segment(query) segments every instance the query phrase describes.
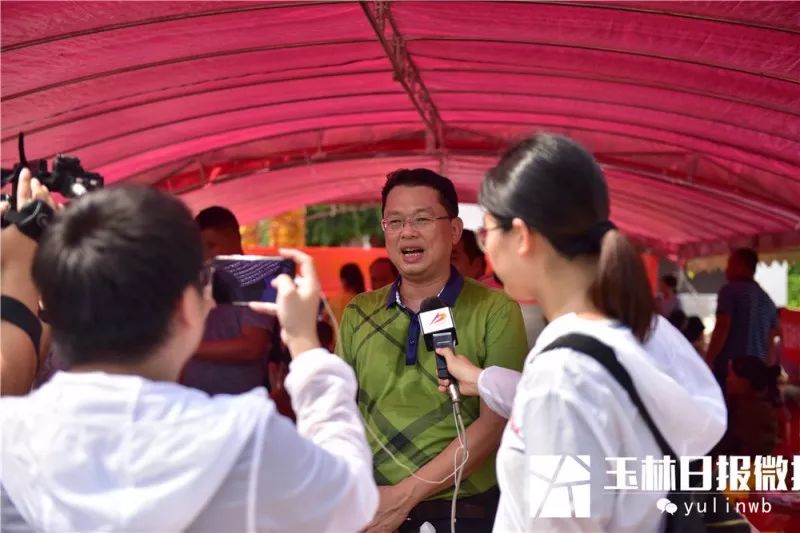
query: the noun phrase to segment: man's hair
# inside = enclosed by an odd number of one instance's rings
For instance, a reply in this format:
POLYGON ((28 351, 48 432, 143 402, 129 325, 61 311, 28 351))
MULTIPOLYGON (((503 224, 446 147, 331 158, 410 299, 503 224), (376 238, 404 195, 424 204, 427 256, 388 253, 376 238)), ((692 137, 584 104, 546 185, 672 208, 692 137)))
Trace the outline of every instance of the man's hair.
POLYGON ((472 230, 463 230, 461 239, 463 243, 465 253, 471 262, 478 258, 485 260, 485 256, 478 245, 476 235, 472 230))
POLYGON ((677 289, 678 282, 676 276, 670 274, 666 274, 661 277, 661 282, 663 283, 674 291, 677 289))
POLYGON ((731 255, 743 266, 748 269, 751 273, 755 273, 759 259, 756 251, 751 248, 741 248, 734 251, 731 255))
POLYGON ((219 206, 212 206, 202 210, 195 218, 195 221, 201 230, 210 229, 225 231, 235 232, 239 235, 239 224, 234 214, 227 208, 219 206))
POLYGON ((203 248, 198 228, 184 204, 168 194, 144 187, 122 186, 93 192, 73 202, 53 223, 44 234, 34 259, 33 278, 38 287, 59 354, 72 363, 99 362, 134 363, 143 360, 166 340, 177 303, 187 287, 198 282, 203 262, 203 248))
POLYGON ((388 196, 392 189, 398 186, 423 186, 431 188, 438 192, 440 202, 447 212, 450 217, 457 217, 459 212, 458 203, 458 197, 454 186, 451 180, 428 169, 420 168, 415 169, 399 169, 389 174, 381 193, 382 199, 382 213, 385 211, 386 203, 388 196))

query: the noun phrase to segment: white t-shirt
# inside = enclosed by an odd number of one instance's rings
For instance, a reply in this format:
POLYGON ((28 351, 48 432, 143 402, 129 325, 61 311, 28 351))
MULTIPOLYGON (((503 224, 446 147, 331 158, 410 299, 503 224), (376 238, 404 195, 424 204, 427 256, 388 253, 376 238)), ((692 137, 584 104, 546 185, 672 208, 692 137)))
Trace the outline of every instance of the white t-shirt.
MULTIPOLYGON (((662 516, 655 503, 666 492, 616 491, 603 489, 617 484, 617 477, 606 472, 612 468, 606 461, 606 457, 634 457, 637 461, 627 464, 638 470, 645 456, 663 457, 662 453, 635 406, 613 376, 591 357, 564 348, 538 355, 550 343, 567 333, 580 333, 592 336, 614 349, 616 356, 629 373, 646 407, 675 452, 681 456, 706 454, 724 433, 727 412, 720 392, 709 371, 685 339, 664 320, 659 319, 645 350, 628 329, 614 322, 590 320, 569 314, 558 318, 545 328, 527 359, 515 395, 497 459, 497 472, 501 495, 494 531, 589 531, 638 532, 658 531, 663 527, 662 516), (539 477, 549 468, 551 455, 588 455, 590 459, 590 501, 588 518, 545 518, 538 509, 544 500, 539 477)), ((481 396, 493 409, 501 413, 508 405, 509 387, 513 387, 514 372, 491 370, 484 371, 479 381, 481 396)), ((568 490, 550 492, 550 498, 568 496, 568 490)), ((575 490, 572 495, 577 509, 580 492, 575 490)))

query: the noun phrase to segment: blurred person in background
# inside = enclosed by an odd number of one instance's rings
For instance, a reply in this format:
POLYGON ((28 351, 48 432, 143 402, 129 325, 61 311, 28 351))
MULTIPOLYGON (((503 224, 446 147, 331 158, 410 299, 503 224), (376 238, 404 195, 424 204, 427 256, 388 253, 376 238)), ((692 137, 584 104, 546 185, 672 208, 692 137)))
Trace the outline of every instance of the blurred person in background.
POLYGON ((773 341, 778 334, 778 319, 776 307, 769 296, 754 279, 759 257, 754 249, 744 248, 734 251, 729 257, 725 273, 728 283, 720 289, 717 300, 716 323, 708 346, 707 360, 724 392, 730 361, 738 357, 756 356, 768 366, 777 364, 773 341))
MULTIPOLYGON (((487 286, 496 289, 503 290, 502 282, 493 272, 486 274, 487 264, 484 252, 481 248, 475 233, 469 230, 462 231, 462 237, 454 247, 451 256, 451 264, 464 276, 477 280, 487 286)), ((534 301, 518 301, 525 326, 528 349, 532 348, 546 324, 541 307, 534 301)))
POLYGON ((479 281, 486 274, 486 260, 484 254, 478 245, 474 231, 464 229, 461 238, 453 247, 451 255, 451 263, 462 275, 479 281))
POLYGON ((699 316, 691 316, 686 319, 685 325, 682 331, 687 339, 697 351, 701 355, 705 356, 705 327, 699 316))
POLYGON ((393 283, 399 275, 399 272, 392 262, 388 257, 381 257, 376 259, 370 264, 369 271, 371 287, 371 290, 376 290, 380 288, 393 283))
POLYGON ((365 292, 365 284, 363 275, 358 265, 354 263, 346 263, 340 269, 339 276, 342 289, 338 294, 332 296, 328 300, 332 310, 337 324, 341 321, 342 315, 349 302, 357 295, 365 292))
MULTIPOLYGON (((682 306, 677 294, 678 281, 675 275, 667 274, 661 277, 659 281, 659 293, 656 298, 656 304, 658 313, 668 318, 677 310, 682 310, 682 306)), ((675 327, 681 327, 679 325, 675 327)))
MULTIPOLYGON (((271 350, 273 331, 277 326, 273 317, 260 314, 241 306, 226 304, 217 306, 209 313, 202 341, 195 355, 187 364, 182 373, 181 383, 204 391, 210 394, 239 394, 264 385, 267 381, 267 362, 271 350)), ((239 255, 243 253, 239 224, 233 213, 224 207, 212 206, 201 211, 195 218, 203 240, 205 257, 208 261, 218 255, 239 255)))

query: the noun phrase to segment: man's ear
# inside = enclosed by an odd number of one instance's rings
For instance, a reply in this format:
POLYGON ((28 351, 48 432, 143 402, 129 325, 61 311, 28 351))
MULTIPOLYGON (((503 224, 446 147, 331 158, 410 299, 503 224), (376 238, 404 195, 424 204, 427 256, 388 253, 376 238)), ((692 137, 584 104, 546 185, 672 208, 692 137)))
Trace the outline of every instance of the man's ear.
POLYGON ((453 236, 452 244, 455 245, 458 243, 461 238, 463 231, 464 226, 463 221, 460 217, 456 217, 451 220, 452 237, 453 236))

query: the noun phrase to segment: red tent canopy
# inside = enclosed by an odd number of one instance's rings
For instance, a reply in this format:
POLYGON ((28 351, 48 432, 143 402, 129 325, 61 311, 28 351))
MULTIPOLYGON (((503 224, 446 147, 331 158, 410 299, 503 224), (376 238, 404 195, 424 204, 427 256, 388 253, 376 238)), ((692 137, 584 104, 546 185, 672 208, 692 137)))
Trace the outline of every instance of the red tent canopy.
POLYGON ((28 158, 50 157, 61 151, 79 156, 85 167, 105 174, 107 182, 145 182, 180 194, 195 209, 214 203, 228 205, 245 223, 307 203, 375 200, 386 173, 398 167, 429 166, 453 178, 464 201, 473 201, 483 174, 511 142, 539 130, 567 133, 594 151, 606 170, 612 193, 612 219, 640 242, 674 258, 724 252, 728 246, 756 245, 764 249, 800 245, 800 4, 793 2, 617 2, 595 3, 372 2, 358 3, 285 2, 3 2, 2 8, 2 164, 7 167, 16 161, 16 133, 26 131, 28 158))

